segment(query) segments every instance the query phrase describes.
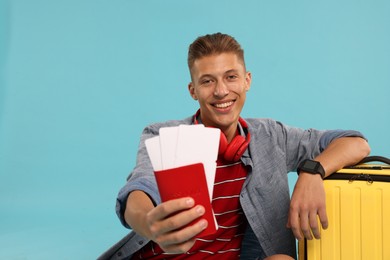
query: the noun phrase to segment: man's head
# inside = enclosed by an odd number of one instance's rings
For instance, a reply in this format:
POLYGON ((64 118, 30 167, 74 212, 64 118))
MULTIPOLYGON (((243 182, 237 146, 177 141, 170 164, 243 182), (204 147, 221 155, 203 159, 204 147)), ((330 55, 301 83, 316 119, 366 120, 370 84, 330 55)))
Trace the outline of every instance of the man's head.
POLYGON ((210 56, 215 54, 228 53, 232 53, 236 54, 239 59, 243 64, 245 69, 244 52, 239 43, 231 36, 226 34, 218 33, 214 34, 208 34, 204 36, 199 37, 189 46, 188 57, 187 61, 190 72, 191 73, 192 68, 195 61, 196 60, 206 56, 210 56))
POLYGON ((246 98, 246 92, 249 90, 251 81, 251 73, 246 71, 243 54, 243 51, 238 43, 233 37, 218 33, 200 37, 193 42, 190 46, 188 60, 191 76, 191 81, 188 86, 189 92, 193 99, 197 100, 200 106, 200 115, 203 125, 220 128, 225 134, 229 141, 236 135, 238 120, 246 98))

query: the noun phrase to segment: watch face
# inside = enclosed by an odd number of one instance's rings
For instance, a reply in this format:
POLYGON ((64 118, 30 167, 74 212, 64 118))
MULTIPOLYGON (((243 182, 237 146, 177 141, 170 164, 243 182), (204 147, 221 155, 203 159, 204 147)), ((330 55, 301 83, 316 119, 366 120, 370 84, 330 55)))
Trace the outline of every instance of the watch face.
POLYGON ((325 173, 325 172, 321 164, 317 161, 310 160, 306 160, 297 168, 298 175, 301 170, 312 174, 320 174, 324 179, 325 173))
POLYGON ((306 161, 305 163, 305 167, 312 169, 315 169, 317 165, 317 162, 313 161, 306 161))

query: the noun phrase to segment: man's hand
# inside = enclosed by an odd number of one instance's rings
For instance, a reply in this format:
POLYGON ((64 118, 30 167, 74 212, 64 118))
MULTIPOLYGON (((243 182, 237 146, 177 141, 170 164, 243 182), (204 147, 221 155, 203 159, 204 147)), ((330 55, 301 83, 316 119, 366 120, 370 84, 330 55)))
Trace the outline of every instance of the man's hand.
POLYGON ((300 240, 304 238, 309 239, 313 239, 313 234, 316 239, 320 239, 320 229, 318 225, 318 220, 317 216, 319 217, 322 228, 325 229, 328 227, 328 221, 326 213, 325 192, 322 177, 318 174, 314 175, 309 173, 301 172, 296 183, 292 196, 287 227, 291 228, 296 238, 300 240))
POLYGON ((194 207, 194 201, 190 198, 182 198, 179 199, 168 201, 159 205, 146 214, 146 221, 148 228, 149 226, 150 239, 157 243, 166 253, 185 253, 194 245, 195 241, 194 236, 196 235, 206 228, 208 223, 205 219, 201 219, 191 226, 183 227, 203 215, 205 211, 204 207, 199 205, 194 207))
MULTIPOLYGON (((300 240, 304 238, 311 239, 314 237, 320 239, 320 230, 318 224, 318 216, 323 229, 328 228, 328 221, 326 213, 326 209, 325 192, 322 179, 319 174, 312 174, 301 171, 294 189, 290 205, 289 216, 287 227, 291 228, 296 238, 300 240)), ((370 148, 366 140, 359 137, 341 137, 332 141, 321 154, 314 159, 322 164, 325 171, 325 177, 347 165, 352 165, 358 162, 370 153, 370 148)))
POLYGON ((149 197, 143 191, 134 191, 130 193, 127 201, 127 205, 125 213, 125 217, 126 221, 133 230, 139 234, 155 242, 167 253, 185 253, 194 245, 195 241, 194 237, 206 228, 208 224, 207 220, 200 218, 205 212, 204 206, 194 205, 194 200, 191 198, 182 198, 168 201, 160 204, 154 207, 149 197), (199 218, 199 220, 188 226, 186 225, 199 218))

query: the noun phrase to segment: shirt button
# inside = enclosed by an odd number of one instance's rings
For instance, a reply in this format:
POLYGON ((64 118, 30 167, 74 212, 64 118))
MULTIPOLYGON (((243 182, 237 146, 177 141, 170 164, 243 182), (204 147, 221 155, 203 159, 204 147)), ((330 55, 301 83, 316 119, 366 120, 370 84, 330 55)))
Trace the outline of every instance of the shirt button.
POLYGON ((144 242, 143 241, 139 241, 138 243, 139 245, 143 245, 144 242))

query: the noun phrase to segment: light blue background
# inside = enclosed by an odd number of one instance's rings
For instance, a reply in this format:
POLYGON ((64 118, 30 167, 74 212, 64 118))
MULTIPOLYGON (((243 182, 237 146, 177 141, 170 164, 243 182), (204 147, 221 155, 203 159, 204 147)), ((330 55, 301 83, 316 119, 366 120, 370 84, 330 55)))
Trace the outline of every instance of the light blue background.
POLYGON ((332 0, 328 1, 290 0, 263 1, 155 0, 70 0, 64 1, 42 0, 0 0, 0 259, 94 259, 127 232, 119 223, 114 212, 116 194, 134 165, 140 133, 145 125, 157 121, 182 118, 193 114, 198 107, 186 91, 189 75, 186 65, 187 46, 199 35, 220 31, 234 35, 245 49, 247 66, 253 75, 253 81, 243 113, 247 117, 272 117, 290 125, 323 129, 343 128, 361 130, 371 142, 372 154, 390 156, 390 2, 385 0, 358 1, 332 0))

